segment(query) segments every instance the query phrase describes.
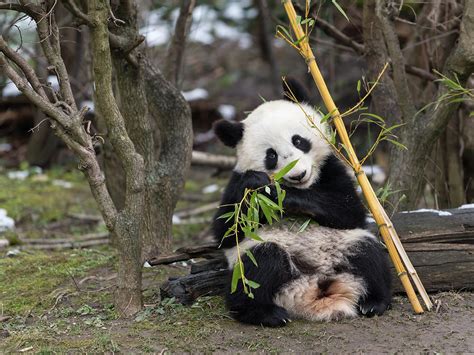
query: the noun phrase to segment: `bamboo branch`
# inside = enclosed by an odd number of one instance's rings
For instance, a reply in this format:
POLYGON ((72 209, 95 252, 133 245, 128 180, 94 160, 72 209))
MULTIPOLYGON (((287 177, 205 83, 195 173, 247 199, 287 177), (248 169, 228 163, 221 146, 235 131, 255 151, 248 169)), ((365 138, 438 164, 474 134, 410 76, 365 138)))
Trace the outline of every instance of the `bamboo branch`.
POLYGON ((424 301, 428 310, 431 309, 432 305, 422 285, 401 244, 393 226, 376 196, 371 186, 367 177, 363 171, 360 163, 351 143, 340 114, 328 90, 324 80, 321 74, 308 40, 300 25, 297 20, 297 16, 291 0, 285 0, 283 4, 296 37, 300 51, 307 63, 316 85, 322 97, 328 111, 332 113, 333 119, 335 125, 339 136, 346 148, 347 154, 371 211, 380 229, 381 234, 390 256, 415 312, 418 313, 423 313, 423 309, 421 306, 409 279, 403 262, 404 262, 424 301))

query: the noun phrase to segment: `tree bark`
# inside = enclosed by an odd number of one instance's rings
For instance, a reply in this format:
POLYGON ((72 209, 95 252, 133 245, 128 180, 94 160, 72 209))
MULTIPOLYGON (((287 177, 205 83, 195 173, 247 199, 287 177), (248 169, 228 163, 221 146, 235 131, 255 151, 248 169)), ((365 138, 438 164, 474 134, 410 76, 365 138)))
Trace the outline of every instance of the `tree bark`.
MULTIPOLYGON (((141 235, 142 252, 140 260, 144 261, 157 254, 169 252, 171 248, 172 234, 172 217, 175 206, 184 186, 185 175, 190 165, 192 142, 191 113, 187 103, 178 89, 144 58, 139 58, 131 63, 127 51, 119 50, 112 50, 113 61, 116 77, 116 94, 125 123, 128 134, 145 162, 145 208, 142 216, 141 235)), ((111 146, 107 144, 104 163, 109 189, 117 206, 122 209, 125 197, 123 188, 125 181, 121 164, 111 146)), ((129 43, 140 43, 142 39, 138 34, 137 13, 136 4, 132 2, 126 6, 119 6, 116 12, 116 17, 127 19, 126 23, 111 30, 115 38, 127 38, 129 43)), ((178 39, 184 41, 190 22, 190 17, 195 1, 189 1, 182 7, 186 12, 182 17, 173 41, 173 58, 182 60, 184 43, 177 44, 178 39)), ((179 67, 172 63, 168 68, 170 77, 177 83, 180 76, 179 67)))
MULTIPOLYGON (((386 77, 374 91, 373 100, 375 111, 387 120, 390 125, 397 123, 406 124, 397 132, 401 142, 409 149, 403 150, 391 146, 390 159, 390 181, 395 192, 391 197, 393 204, 397 203, 403 193, 407 198, 400 206, 404 208, 414 208, 417 204, 425 184, 424 179, 424 171, 427 159, 436 141, 446 127, 449 121, 454 115, 459 106, 459 102, 442 101, 436 105, 432 105, 422 112, 417 111, 413 101, 413 95, 408 86, 405 69, 405 63, 392 22, 393 16, 383 0, 369 0, 364 2, 364 39, 366 46, 366 56, 371 79, 381 70, 383 63, 392 61, 392 78, 386 77)), ((461 85, 465 85, 467 79, 474 69, 474 46, 472 46, 472 34, 474 30, 474 2, 466 1, 458 41, 445 63, 442 71, 444 75, 452 79, 458 78, 461 85)), ((449 92, 449 88, 439 84, 433 102, 449 92)))
POLYGON ((107 126, 109 139, 124 168, 126 180, 125 199, 124 208, 118 213, 113 231, 116 236, 116 241, 119 251, 118 274, 117 284, 118 288, 115 299, 119 311, 126 316, 135 314, 142 308, 141 287, 141 219, 144 211, 145 201, 145 172, 144 159, 138 152, 128 134, 125 125, 124 120, 113 95, 112 84, 112 60, 110 51, 109 34, 107 26, 109 15, 108 5, 104 1, 98 0, 91 0, 89 11, 93 25, 91 28, 92 50, 94 60, 93 67, 96 91, 97 107, 107 126))

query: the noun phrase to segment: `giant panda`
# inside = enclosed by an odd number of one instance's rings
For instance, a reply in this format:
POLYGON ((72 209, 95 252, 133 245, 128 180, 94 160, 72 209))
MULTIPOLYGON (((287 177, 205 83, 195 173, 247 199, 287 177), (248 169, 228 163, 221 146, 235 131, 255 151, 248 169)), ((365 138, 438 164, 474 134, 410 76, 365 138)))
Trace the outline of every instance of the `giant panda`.
MULTIPOLYGON (((229 279, 226 288, 226 304, 233 318, 244 323, 274 327, 283 326, 293 318, 323 321, 337 320, 361 314, 367 316, 382 315, 391 302, 391 279, 387 254, 383 246, 376 237, 366 230, 366 211, 356 192, 353 178, 347 168, 334 154, 330 146, 321 134, 327 131, 326 125, 320 122, 321 118, 311 106, 305 89, 296 81, 290 80, 287 85, 300 104, 287 100, 267 101, 260 105, 241 122, 218 121, 213 125, 216 136, 227 146, 236 148, 237 161, 213 222, 214 236, 224 250, 229 267, 229 279), (255 189, 272 183, 269 176, 298 158, 297 164, 285 176, 282 185, 286 193, 282 223, 261 226, 257 233, 263 242, 239 238, 239 248, 244 266, 246 278, 261 285, 253 291, 253 299, 244 293, 240 281, 236 291, 231 293, 231 272, 237 259, 235 235, 222 238, 233 222, 218 217, 234 209, 233 204, 240 202, 246 188, 255 189), (291 223, 283 223, 294 217, 311 218, 314 222, 301 231, 291 223), (257 267, 244 251, 250 249, 257 262, 257 267), (310 128, 308 115, 319 129, 310 128)), ((276 199, 275 187, 271 186, 269 197, 276 199)))

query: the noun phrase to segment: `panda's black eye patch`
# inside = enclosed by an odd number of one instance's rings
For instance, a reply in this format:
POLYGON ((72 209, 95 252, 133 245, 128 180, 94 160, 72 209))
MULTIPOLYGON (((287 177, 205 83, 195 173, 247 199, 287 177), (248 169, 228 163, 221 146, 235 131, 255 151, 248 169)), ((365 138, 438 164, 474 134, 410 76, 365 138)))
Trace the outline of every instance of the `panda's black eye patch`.
POLYGON ((292 142, 295 147, 300 150, 304 152, 304 153, 308 153, 311 149, 311 144, 309 140, 298 135, 294 135, 292 138, 292 142))
POLYGON ((278 159, 278 155, 274 149, 270 148, 266 150, 265 165, 266 169, 271 170, 275 169, 277 164, 278 159))

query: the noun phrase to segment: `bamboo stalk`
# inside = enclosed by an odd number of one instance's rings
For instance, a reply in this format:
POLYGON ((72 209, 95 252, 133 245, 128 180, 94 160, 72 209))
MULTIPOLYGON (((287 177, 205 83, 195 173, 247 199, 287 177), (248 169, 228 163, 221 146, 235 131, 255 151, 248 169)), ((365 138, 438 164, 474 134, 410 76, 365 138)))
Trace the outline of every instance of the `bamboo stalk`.
POLYGON ((304 32, 297 20, 297 15, 291 0, 284 0, 283 4, 293 30, 298 41, 298 45, 300 52, 306 61, 310 72, 318 89, 328 111, 332 113, 332 117, 341 142, 344 144, 348 157, 367 202, 380 231, 382 237, 401 282, 406 292, 415 313, 419 314, 424 312, 408 276, 410 275, 414 283, 428 310, 432 309, 432 304, 416 272, 405 251, 391 222, 379 201, 364 171, 351 143, 343 121, 341 115, 334 102, 318 67, 315 57, 304 32))

